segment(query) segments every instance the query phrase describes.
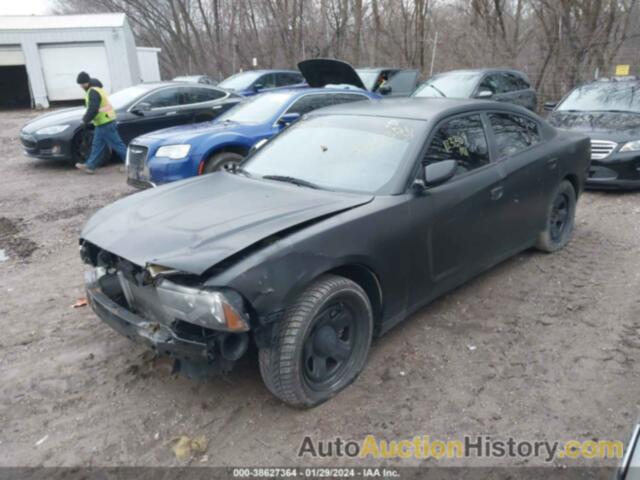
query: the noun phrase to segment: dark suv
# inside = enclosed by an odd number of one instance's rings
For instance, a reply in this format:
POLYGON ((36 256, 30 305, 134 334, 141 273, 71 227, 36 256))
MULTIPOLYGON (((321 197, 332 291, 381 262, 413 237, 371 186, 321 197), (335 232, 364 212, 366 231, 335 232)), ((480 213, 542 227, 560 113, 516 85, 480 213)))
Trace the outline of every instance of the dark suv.
POLYGON ((611 189, 640 189, 640 77, 623 77, 621 78, 601 79, 577 87, 568 93, 557 105, 550 102, 545 104, 545 110, 553 110, 548 118, 549 122, 557 128, 576 131, 586 134, 591 138, 591 165, 586 185, 592 188, 611 189))
POLYGON ((501 69, 481 69, 479 70, 457 70, 441 73, 432 77, 416 89, 412 96, 419 97, 477 98, 508 102, 522 106, 532 111, 536 110, 537 98, 536 93, 525 74, 517 70, 501 69))

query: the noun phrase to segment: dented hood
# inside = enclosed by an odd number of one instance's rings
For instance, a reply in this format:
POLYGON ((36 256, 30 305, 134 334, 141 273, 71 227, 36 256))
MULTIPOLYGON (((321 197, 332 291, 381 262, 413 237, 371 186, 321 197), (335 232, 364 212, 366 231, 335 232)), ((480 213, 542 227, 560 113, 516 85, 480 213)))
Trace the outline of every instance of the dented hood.
POLYGON ((151 263, 199 275, 219 262, 261 240, 298 225, 370 202, 371 196, 316 190, 280 182, 255 179, 227 173, 216 173, 141 192, 118 201, 98 211, 89 221, 81 234, 81 238, 141 266, 151 263))
POLYGON ((333 59, 321 59, 315 59, 305 60, 298 63, 298 67, 310 87, 315 88, 321 88, 327 85, 335 85, 348 84, 362 89, 367 90, 358 74, 348 63, 333 59))

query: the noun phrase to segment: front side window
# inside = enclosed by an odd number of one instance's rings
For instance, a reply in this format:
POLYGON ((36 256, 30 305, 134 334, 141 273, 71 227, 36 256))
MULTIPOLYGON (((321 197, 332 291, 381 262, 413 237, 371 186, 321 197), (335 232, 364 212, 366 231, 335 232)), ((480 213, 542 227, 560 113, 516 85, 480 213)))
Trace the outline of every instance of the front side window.
POLYGON ((272 74, 266 74, 261 77, 255 82, 254 86, 260 86, 261 89, 275 88, 276 86, 275 74, 271 73, 272 74))
POLYGON ((495 139, 499 157, 504 157, 516 154, 540 142, 541 139, 537 123, 532 120, 522 116, 505 113, 492 113, 488 115, 491 124, 495 139))
POLYGON ((338 115, 320 115, 296 123, 263 147, 243 164, 243 168, 249 175, 261 177, 277 176, 298 179, 324 189, 354 192, 389 194, 400 180, 400 176, 409 169, 416 151, 423 139, 426 125, 424 121, 368 116, 338 115))
POLYGON ((142 101, 150 104, 152 109, 159 108, 173 107, 179 105, 180 101, 177 88, 168 88, 151 94, 142 101))
POLYGON ((490 159, 487 140, 480 115, 469 115, 467 116, 457 117, 440 126, 432 140, 426 153, 423 162, 424 166, 437 162, 447 160, 456 160, 458 164, 458 175, 474 170, 490 163, 490 159))
POLYGON ((497 74, 490 74, 485 77, 479 86, 478 91, 482 91, 487 90, 494 94, 499 94, 504 93, 508 91, 505 82, 504 78, 497 74))

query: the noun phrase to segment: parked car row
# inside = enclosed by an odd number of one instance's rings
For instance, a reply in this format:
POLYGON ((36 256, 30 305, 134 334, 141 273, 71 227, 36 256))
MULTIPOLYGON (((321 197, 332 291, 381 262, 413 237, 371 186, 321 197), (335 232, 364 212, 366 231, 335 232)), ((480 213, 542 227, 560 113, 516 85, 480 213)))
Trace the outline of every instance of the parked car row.
MULTIPOLYGON (((238 73, 213 86, 214 81, 205 75, 176 77, 174 81, 138 85, 113 94, 111 98, 118 115, 118 128, 126 144, 142 134, 155 133, 136 140, 130 182, 140 187, 160 184, 198 174, 207 173, 217 168, 230 168, 247 154, 253 142, 272 136, 293 120, 291 116, 263 129, 246 126, 263 123, 244 120, 243 132, 211 124, 158 132, 165 128, 213 121, 230 108, 257 94, 283 92, 281 97, 273 97, 272 104, 277 104, 293 91, 314 88, 349 86, 387 98, 405 96, 436 98, 474 98, 512 103, 535 111, 538 96, 524 73, 510 69, 456 70, 435 75, 417 87, 418 70, 390 68, 362 68, 355 70, 347 63, 331 59, 315 59, 301 62, 298 70, 257 70, 238 73), (223 129, 229 137, 237 133, 236 138, 227 142, 220 139, 223 129), (162 149, 159 156, 148 150, 156 145, 162 149), (255 134, 248 134, 247 129, 253 129, 255 134)), ((577 87, 559 102, 545 104, 550 123, 558 128, 578 131, 589 135, 592 141, 592 158, 587 185, 593 188, 628 189, 640 187, 640 102, 637 92, 640 88, 640 79, 633 77, 595 81, 577 87)), ((81 128, 82 108, 59 111, 39 117, 22 128, 21 139, 26 155, 39 158, 69 160, 80 164, 87 157, 93 130, 81 128)), ((319 104, 298 113, 303 114, 324 105, 316 96, 319 104)))

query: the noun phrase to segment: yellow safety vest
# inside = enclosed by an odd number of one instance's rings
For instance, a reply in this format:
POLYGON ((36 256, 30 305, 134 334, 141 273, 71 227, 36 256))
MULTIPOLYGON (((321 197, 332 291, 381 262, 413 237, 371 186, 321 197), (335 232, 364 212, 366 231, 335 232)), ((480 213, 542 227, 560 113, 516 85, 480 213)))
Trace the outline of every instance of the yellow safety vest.
POLYGON ((94 126, 100 126, 108 123, 116 119, 116 115, 115 111, 110 103, 108 96, 104 89, 99 87, 90 87, 87 91, 85 98, 85 106, 88 107, 89 101, 89 94, 92 89, 99 93, 100 97, 100 106, 99 111, 93 119, 92 122, 94 126))

